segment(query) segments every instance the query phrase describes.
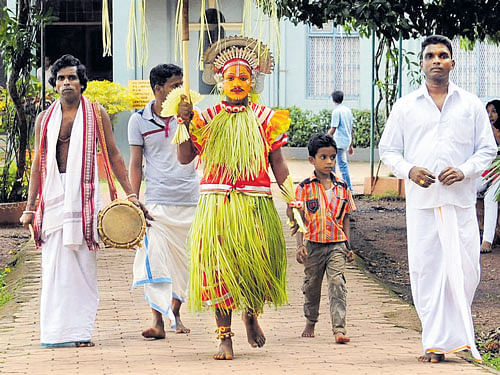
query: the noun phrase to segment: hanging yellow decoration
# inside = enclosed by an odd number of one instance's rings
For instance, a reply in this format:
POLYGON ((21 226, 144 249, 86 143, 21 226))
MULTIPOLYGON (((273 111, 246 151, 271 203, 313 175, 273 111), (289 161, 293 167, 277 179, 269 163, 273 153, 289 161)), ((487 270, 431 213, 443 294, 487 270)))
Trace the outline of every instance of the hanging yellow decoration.
POLYGON ((112 44, 110 26, 109 15, 109 11, 108 0, 103 0, 102 5, 102 35, 103 53, 103 57, 108 56, 112 56, 112 44))
POLYGON ((138 0, 137 11, 136 10, 136 4, 137 0, 131 0, 130 6, 129 21, 127 40, 127 49, 126 54, 127 68, 131 69, 135 67, 136 63, 139 66, 145 66, 148 60, 149 55, 148 46, 148 40, 146 18, 146 0, 138 0), (136 59, 134 59, 134 55, 131 51, 135 45, 135 55, 136 59), (137 17, 139 18, 140 26, 140 32, 137 23, 137 17))

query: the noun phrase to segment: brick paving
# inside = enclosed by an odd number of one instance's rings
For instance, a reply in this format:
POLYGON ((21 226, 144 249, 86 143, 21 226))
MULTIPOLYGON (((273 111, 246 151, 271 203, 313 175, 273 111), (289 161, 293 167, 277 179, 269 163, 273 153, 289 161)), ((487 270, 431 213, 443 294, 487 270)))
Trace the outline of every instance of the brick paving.
MULTIPOLYGON (((143 298, 142 287, 131 291, 133 251, 106 249, 100 252, 98 261, 100 300, 93 340, 97 345, 92 348, 68 348, 50 349, 40 347, 39 339, 40 254, 28 245, 25 258, 26 278, 18 294, 18 303, 12 314, 0 319, 0 374, 195 374, 214 374, 227 373, 250 374, 322 374, 326 373, 359 374, 470 374, 489 373, 484 369, 469 363, 454 355, 448 356, 447 362, 439 364, 422 364, 415 360, 422 349, 418 332, 393 325, 385 316, 401 309, 411 309, 371 279, 356 265, 349 266, 346 276, 349 291, 347 327, 352 342, 346 345, 335 344, 331 333, 326 285, 323 286, 320 322, 316 325, 316 339, 300 338, 305 323, 302 313, 302 298, 301 287, 303 267, 294 260, 295 239, 287 235, 289 304, 278 310, 268 308, 259 320, 267 337, 267 344, 259 350, 247 345, 244 327, 238 315, 233 322, 235 359, 231 361, 215 361, 211 359, 217 345, 213 315, 209 313, 193 314, 182 308, 183 322, 193 331, 185 336, 169 331, 165 340, 147 341, 139 333, 150 324, 151 312, 143 298)), ((284 216, 284 203, 277 202, 280 215, 284 216)))

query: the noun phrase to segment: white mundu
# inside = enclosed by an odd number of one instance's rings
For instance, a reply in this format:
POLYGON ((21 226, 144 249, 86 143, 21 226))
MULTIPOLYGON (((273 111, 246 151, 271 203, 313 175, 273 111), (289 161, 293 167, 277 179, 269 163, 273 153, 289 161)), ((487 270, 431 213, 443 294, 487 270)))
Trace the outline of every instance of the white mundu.
POLYGON ((480 252, 479 231, 475 212, 476 192, 476 179, 490 164, 496 155, 497 148, 484 106, 478 98, 449 82, 447 97, 440 111, 429 94, 426 85, 397 101, 389 117, 379 144, 380 156, 384 163, 390 167, 396 176, 405 179, 407 215, 408 253, 412 295, 423 328, 422 341, 425 352, 446 353, 469 349, 477 361, 481 359, 475 344, 471 308, 474 293, 480 279, 479 256, 480 252), (409 180, 409 171, 414 166, 426 168, 436 176, 436 182, 426 189, 409 180), (438 181, 438 174, 447 167, 459 168, 465 176, 464 180, 446 186, 438 181))

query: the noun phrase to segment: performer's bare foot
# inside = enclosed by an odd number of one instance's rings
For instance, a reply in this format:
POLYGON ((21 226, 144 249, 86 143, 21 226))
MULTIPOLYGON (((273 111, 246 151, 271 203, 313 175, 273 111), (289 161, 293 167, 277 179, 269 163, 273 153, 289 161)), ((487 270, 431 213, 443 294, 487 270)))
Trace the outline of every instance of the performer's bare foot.
POLYGON ((160 327, 156 326, 157 327, 152 327, 142 331, 142 336, 146 338, 159 339, 164 339, 165 337, 165 332, 163 326, 160 327))
POLYGON ((302 333, 302 337, 307 337, 314 338, 315 336, 314 329, 315 331, 315 323, 312 323, 308 321, 307 320, 306 325, 302 333))
POLYGON ((341 332, 337 332, 335 335, 335 342, 338 344, 344 344, 350 342, 350 338, 343 333, 341 332))
POLYGON ((445 360, 445 356, 444 354, 434 353, 426 353, 423 355, 418 357, 418 361, 420 362, 427 363, 437 363, 441 362, 445 360))
POLYGON ((180 318, 180 308, 182 303, 179 299, 173 298, 172 301, 172 311, 175 317, 176 327, 176 334, 186 333, 190 333, 190 329, 184 326, 180 318))
POLYGON ((152 309, 153 317, 153 322, 152 327, 142 331, 142 336, 146 338, 159 339, 164 339, 165 337, 164 323, 163 321, 162 314, 158 311, 154 309, 152 309))
POLYGON ((176 334, 190 333, 190 329, 184 326, 179 316, 177 316, 175 317, 176 323, 176 334))
POLYGON ((247 333, 248 342, 253 348, 259 347, 263 347, 266 341, 264 334, 259 324, 258 325, 257 315, 247 312, 243 312, 242 316, 242 320, 244 321, 247 333))
POLYGON ((79 347, 77 348, 84 347, 93 347, 96 345, 91 341, 78 341, 80 342, 75 342, 75 347, 79 347))
POLYGON ((213 358, 217 360, 233 360, 233 355, 232 340, 229 336, 229 338, 221 339, 221 340, 218 353, 214 354, 213 358))

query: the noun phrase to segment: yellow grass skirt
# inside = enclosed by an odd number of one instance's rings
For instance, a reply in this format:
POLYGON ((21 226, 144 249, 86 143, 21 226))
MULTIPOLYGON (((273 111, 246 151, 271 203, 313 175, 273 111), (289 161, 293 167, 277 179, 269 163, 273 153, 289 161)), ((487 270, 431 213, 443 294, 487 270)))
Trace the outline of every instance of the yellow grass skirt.
POLYGON ((262 312, 265 302, 278 306, 287 302, 286 287, 286 248, 280 219, 275 208, 271 197, 247 195, 234 190, 230 194, 210 193, 202 193, 196 212, 189 239, 190 259, 191 257, 189 304, 192 310, 198 311, 202 309, 204 300, 211 308, 236 308, 258 313, 262 312), (222 299, 232 298, 232 306, 224 305, 222 299))

